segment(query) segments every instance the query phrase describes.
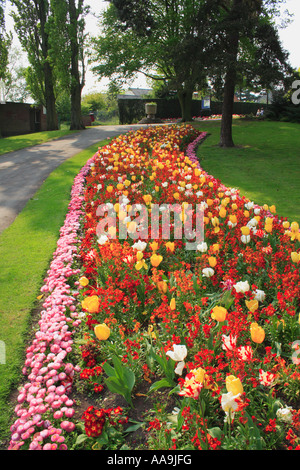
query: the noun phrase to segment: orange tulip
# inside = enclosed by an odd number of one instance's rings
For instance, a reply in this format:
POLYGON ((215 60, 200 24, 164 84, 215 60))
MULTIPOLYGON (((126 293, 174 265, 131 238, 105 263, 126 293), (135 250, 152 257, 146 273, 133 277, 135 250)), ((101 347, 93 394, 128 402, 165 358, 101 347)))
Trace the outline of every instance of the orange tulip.
POLYGON ((110 329, 104 322, 103 324, 99 324, 94 327, 94 332, 96 336, 99 340, 107 340, 110 335, 110 329))
POLYGON ((263 328, 261 327, 256 323, 251 323, 250 328, 250 332, 252 341, 259 344, 263 342, 265 338, 265 332, 263 328))
POLYGON ((94 295, 87 297, 82 301, 82 308, 86 310, 90 313, 97 313, 99 308, 100 302, 98 296, 94 295))
POLYGON ((225 321, 227 313, 227 310, 223 307, 219 306, 215 306, 212 311, 211 315, 212 319, 217 320, 215 321, 221 322, 225 321))
POLYGON ((151 257, 150 260, 152 266, 157 267, 158 267, 161 262, 162 262, 163 258, 161 255, 157 255, 155 252, 151 257))

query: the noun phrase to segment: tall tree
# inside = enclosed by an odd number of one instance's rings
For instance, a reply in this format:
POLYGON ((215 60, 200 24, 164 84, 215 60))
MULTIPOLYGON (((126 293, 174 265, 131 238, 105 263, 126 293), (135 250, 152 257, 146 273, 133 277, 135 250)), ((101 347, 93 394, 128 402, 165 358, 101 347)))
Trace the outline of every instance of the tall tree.
POLYGON ((281 0, 228 0, 220 4, 223 11, 221 20, 217 26, 219 30, 218 38, 216 42, 216 52, 218 76, 224 76, 223 91, 223 100, 220 142, 220 147, 234 147, 232 132, 232 118, 235 89, 239 73, 246 73, 249 82, 258 82, 265 86, 284 79, 285 73, 289 73, 288 55, 282 48, 277 31, 273 23, 272 18, 276 11, 276 3, 281 3, 281 0))
POLYGON ((51 5, 53 12, 54 18, 51 35, 52 41, 52 52, 58 65, 57 68, 58 77, 64 88, 68 89, 70 94, 71 108, 71 117, 70 130, 76 130, 84 129, 81 113, 81 96, 85 81, 85 60, 84 55, 85 37, 85 17, 90 7, 84 6, 84 0, 51 0, 51 5))
POLYGON ((8 62, 8 54, 9 48, 11 41, 11 35, 7 35, 5 32, 5 16, 4 12, 5 8, 5 0, 0 0, 0 79, 3 79, 5 75, 8 62))
POLYGON ((41 100, 46 109, 47 117, 47 130, 58 130, 58 124, 55 105, 55 83, 53 62, 50 59, 50 50, 51 46, 49 38, 49 23, 51 16, 51 12, 50 5, 48 0, 11 0, 16 9, 12 14, 16 31, 23 49, 27 52, 29 62, 36 81, 39 85, 41 92, 41 100))
POLYGON ((138 71, 155 80, 166 80, 177 92, 181 106, 182 120, 187 121, 192 119, 191 105, 193 92, 198 85, 202 86, 206 79, 207 71, 210 60, 210 53, 213 47, 211 36, 212 28, 215 18, 218 13, 218 0, 205 1, 183 0, 148 0, 144 3, 139 0, 114 0, 103 16, 101 24, 102 34, 92 42, 94 51, 91 59, 97 64, 92 69, 101 77, 107 76, 111 78, 127 79, 134 77, 138 71))

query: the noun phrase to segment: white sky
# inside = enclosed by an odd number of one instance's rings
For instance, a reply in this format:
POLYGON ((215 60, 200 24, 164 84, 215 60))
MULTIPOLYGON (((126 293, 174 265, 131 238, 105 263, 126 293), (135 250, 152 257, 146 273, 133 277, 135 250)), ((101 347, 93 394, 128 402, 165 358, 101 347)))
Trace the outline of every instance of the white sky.
MULTIPOLYGON (((286 0, 283 10, 287 9, 291 13, 294 15, 291 24, 284 29, 280 29, 279 32, 283 47, 290 53, 289 60, 294 69, 300 68, 300 0, 286 0)), ((90 6, 91 11, 86 20, 86 30, 92 35, 97 35, 97 19, 103 10, 107 8, 108 4, 105 0, 86 0, 85 4, 90 6)), ((83 91, 83 95, 91 91, 102 91, 105 89, 108 82, 105 80, 98 81, 92 72, 88 71, 86 78, 86 85, 83 91)), ((148 86, 143 75, 139 75, 132 86, 136 87, 147 88, 148 86)), ((6 17, 6 29, 13 31, 13 20, 8 16, 10 2, 7 0, 6 17)), ((15 43, 18 43, 17 38, 15 43)))

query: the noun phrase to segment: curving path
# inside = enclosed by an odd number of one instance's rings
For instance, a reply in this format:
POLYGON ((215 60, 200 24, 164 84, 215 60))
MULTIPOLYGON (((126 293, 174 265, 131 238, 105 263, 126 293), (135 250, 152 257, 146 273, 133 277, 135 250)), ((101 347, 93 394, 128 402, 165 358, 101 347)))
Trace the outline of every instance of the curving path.
POLYGON ((147 127, 144 125, 136 124, 134 125, 98 126, 89 128, 74 134, 39 145, 8 153, 0 156, 0 233, 10 225, 25 206, 28 201, 36 192, 51 172, 63 162, 93 144, 112 137, 128 132, 132 129, 140 127, 147 127))

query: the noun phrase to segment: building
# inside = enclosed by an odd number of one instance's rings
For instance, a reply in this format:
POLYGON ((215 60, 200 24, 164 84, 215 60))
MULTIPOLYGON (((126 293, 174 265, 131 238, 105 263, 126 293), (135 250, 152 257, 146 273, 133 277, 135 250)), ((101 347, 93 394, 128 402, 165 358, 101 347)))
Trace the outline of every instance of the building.
POLYGON ((47 130, 46 115, 46 109, 41 105, 34 105, 26 103, 2 102, 0 105, 0 136, 4 137, 16 135, 19 135, 47 130))

